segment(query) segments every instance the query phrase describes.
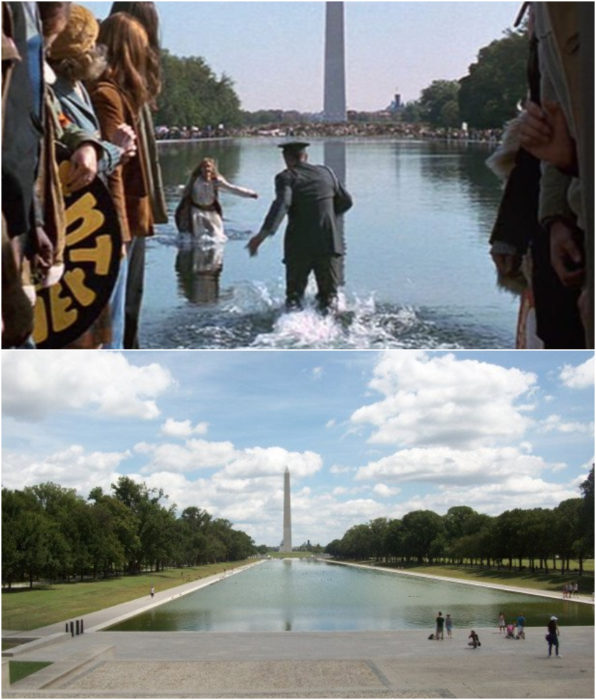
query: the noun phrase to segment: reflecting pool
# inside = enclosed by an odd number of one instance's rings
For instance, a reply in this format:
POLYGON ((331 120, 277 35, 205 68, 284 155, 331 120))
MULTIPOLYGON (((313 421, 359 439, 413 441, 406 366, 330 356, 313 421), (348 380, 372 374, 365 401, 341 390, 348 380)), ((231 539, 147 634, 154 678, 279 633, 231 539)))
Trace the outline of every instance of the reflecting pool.
POLYGON ((133 631, 212 631, 224 632, 271 631, 331 631, 433 629, 438 610, 451 615, 455 628, 486 627, 495 626, 501 610, 509 621, 523 612, 529 626, 545 626, 551 614, 558 615, 560 626, 593 624, 593 606, 570 601, 555 600, 421 578, 327 564, 317 561, 285 559, 271 560, 113 626, 110 630, 133 631))
POLYGON ((328 163, 344 178, 355 204, 343 219, 346 245, 345 278, 338 317, 322 318, 308 307, 302 313, 284 313, 283 223, 277 235, 263 244, 257 257, 250 260, 245 247, 250 237, 258 231, 274 195, 274 175, 284 168, 276 139, 248 138, 160 144, 160 155, 170 215, 180 198, 180 188, 203 155, 215 156, 222 174, 231 182, 258 191, 258 201, 221 193, 225 229, 229 240, 218 254, 217 265, 206 264, 204 251, 192 251, 193 241, 177 235, 171 215, 169 225, 157 226, 157 235, 148 242, 141 336, 143 348, 508 348, 514 345, 518 300, 499 288, 488 252, 488 241, 502 193, 500 183, 484 164, 493 145, 378 139, 313 140, 309 152, 310 163, 328 163))

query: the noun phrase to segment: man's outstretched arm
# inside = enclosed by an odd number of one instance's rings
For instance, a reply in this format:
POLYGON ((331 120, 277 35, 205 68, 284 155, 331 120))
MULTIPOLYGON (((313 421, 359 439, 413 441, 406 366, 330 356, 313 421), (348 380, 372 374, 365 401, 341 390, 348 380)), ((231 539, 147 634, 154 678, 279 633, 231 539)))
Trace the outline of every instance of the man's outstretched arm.
POLYGON ((279 227, 283 219, 286 215, 292 203, 292 195, 291 180, 287 171, 277 175, 275 179, 275 184, 276 196, 271 205, 259 232, 251 238, 247 246, 251 257, 256 255, 261 244, 268 236, 272 236, 279 227))

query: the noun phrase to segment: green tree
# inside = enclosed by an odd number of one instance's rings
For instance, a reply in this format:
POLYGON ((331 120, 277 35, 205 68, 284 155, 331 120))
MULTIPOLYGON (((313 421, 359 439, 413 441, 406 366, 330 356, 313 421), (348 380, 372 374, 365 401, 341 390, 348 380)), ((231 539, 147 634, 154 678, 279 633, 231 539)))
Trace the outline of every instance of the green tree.
POLYGON ((445 534, 442 517, 430 510, 418 510, 407 514, 402 518, 404 554, 409 558, 416 558, 420 564, 426 558, 431 564, 435 557, 440 556, 442 552, 438 550, 433 546, 436 540, 445 534))
POLYGON ((480 50, 476 62, 470 65, 468 75, 460 80, 460 89, 458 95, 459 112, 460 118, 474 128, 500 128, 508 120, 516 116, 516 104, 525 99, 527 91, 526 68, 528 53, 528 40, 523 32, 506 30, 504 38, 492 42, 480 50))
POLYGON ((161 56, 163 79, 163 88, 158 100, 158 109, 154 119, 156 124, 205 127, 209 125, 215 126, 220 123, 229 126, 238 126, 241 121, 239 98, 234 90, 231 78, 224 74, 218 79, 202 57, 177 57, 164 50, 161 56))
POLYGON ((459 126, 459 110, 457 98, 460 87, 459 81, 435 80, 426 88, 422 90, 419 102, 422 112, 422 116, 423 120, 434 126, 445 127, 455 127, 459 126))

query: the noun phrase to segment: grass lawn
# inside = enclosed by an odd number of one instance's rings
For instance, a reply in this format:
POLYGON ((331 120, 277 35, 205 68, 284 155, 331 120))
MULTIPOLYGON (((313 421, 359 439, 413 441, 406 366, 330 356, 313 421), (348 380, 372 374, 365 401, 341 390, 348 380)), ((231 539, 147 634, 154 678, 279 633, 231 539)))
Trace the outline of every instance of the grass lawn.
POLYGON ((31 661, 15 661, 11 660, 9 663, 9 682, 12 684, 41 669, 51 664, 51 662, 31 661))
POLYGON ((580 578, 577 573, 572 573, 563 575, 559 572, 543 573, 532 573, 528 568, 522 571, 503 569, 490 569, 468 568, 445 565, 426 565, 405 567, 408 571, 446 577, 471 580, 499 585, 528 588, 557 592, 561 592, 563 585, 567 582, 579 582, 579 594, 590 595, 594 592, 594 567, 592 559, 584 567, 584 575, 580 578))
POLYGON ((157 592, 244 565, 248 562, 241 562, 214 564, 182 569, 169 569, 156 573, 149 573, 103 580, 50 585, 42 588, 17 588, 10 591, 2 590, 2 626, 4 630, 29 630, 62 621, 79 617, 94 611, 115 605, 148 595, 152 584, 157 592))

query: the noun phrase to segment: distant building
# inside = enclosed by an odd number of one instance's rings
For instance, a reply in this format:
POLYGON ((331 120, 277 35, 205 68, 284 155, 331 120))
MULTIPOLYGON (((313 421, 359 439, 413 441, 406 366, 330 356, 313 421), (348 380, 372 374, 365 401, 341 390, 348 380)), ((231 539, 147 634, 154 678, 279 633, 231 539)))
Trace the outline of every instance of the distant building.
POLYGON ((403 106, 401 96, 399 93, 396 93, 393 100, 387 109, 387 110, 393 114, 397 113, 403 109, 403 106))

